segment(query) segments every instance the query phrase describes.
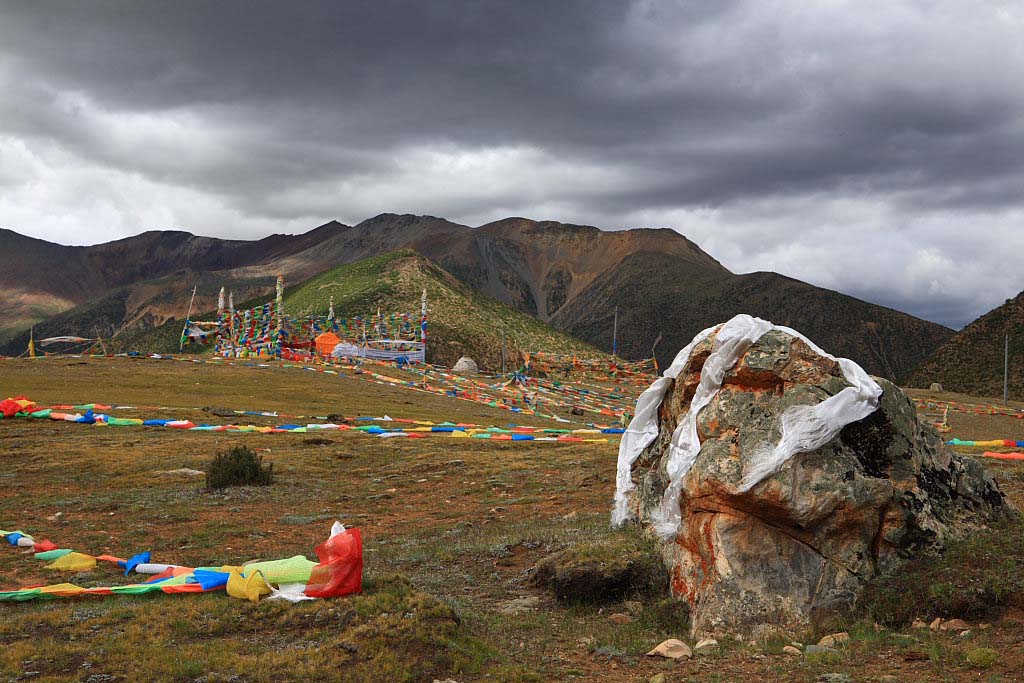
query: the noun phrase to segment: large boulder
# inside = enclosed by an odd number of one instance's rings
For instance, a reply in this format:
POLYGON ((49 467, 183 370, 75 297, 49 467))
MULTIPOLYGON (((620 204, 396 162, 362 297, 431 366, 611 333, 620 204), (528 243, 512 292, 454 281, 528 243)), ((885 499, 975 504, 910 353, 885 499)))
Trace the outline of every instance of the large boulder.
POLYGON ((914 406, 899 388, 886 380, 870 378, 852 362, 830 357, 794 331, 740 315, 725 325, 705 331, 682 353, 653 391, 661 400, 644 425, 643 397, 622 446, 615 522, 635 521, 662 537, 663 556, 671 575, 671 593, 690 602, 693 634, 750 635, 759 624, 770 624, 793 632, 822 629, 854 607, 864 583, 882 572, 894 571, 910 556, 1013 512, 979 461, 952 453, 930 425, 919 423, 914 406), (697 397, 695 457, 684 467, 689 410, 697 397), (777 463, 765 469, 774 452, 777 463), (636 436, 647 426, 648 437, 636 436))

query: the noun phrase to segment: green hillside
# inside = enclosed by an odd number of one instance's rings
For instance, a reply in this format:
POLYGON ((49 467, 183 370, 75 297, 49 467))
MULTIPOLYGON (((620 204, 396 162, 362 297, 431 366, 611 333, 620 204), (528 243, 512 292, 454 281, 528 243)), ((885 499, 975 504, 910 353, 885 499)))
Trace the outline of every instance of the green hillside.
MULTIPOLYGON (((515 358, 522 351, 541 351, 584 354, 591 357, 601 355, 595 348, 528 315, 519 312, 470 288, 427 259, 408 249, 375 257, 332 269, 302 283, 286 286, 284 308, 289 315, 327 314, 332 295, 338 317, 366 316, 377 312, 418 314, 423 288, 428 292, 428 361, 451 366, 461 355, 469 355, 483 368, 500 369, 502 329, 506 334, 509 359, 515 358)), ((177 351, 183 321, 171 319, 156 327, 122 329, 115 335, 117 324, 124 316, 124 292, 119 290, 94 303, 78 307, 36 327, 37 336, 81 333, 98 322, 112 352, 172 353, 177 351)), ((24 350, 27 334, 8 345, 7 354, 16 355, 24 350)), ((255 306, 273 297, 269 295, 236 303, 239 309, 255 306)), ((219 283, 211 276, 202 282, 210 293, 219 290, 219 283)), ((207 311, 193 314, 194 320, 213 319, 216 312, 207 311)), ((185 348, 190 352, 208 352, 210 348, 191 344, 185 348)))
POLYGON ((367 259, 327 271, 294 288, 285 289, 285 309, 290 315, 327 314, 331 296, 338 316, 368 315, 377 311, 419 313, 422 290, 427 289, 429 314, 428 331, 428 361, 450 366, 462 355, 469 355, 483 367, 500 368, 502 330, 505 330, 510 358, 520 351, 544 351, 600 355, 593 347, 472 289, 417 253, 406 250, 367 259))
POLYGON ((941 383, 945 390, 984 396, 1001 397, 1003 393, 1005 338, 1009 334, 1009 397, 1015 400, 1024 399, 1024 291, 1017 296, 987 313, 965 327, 943 344, 911 373, 907 380, 908 386, 925 388, 934 382, 941 383))

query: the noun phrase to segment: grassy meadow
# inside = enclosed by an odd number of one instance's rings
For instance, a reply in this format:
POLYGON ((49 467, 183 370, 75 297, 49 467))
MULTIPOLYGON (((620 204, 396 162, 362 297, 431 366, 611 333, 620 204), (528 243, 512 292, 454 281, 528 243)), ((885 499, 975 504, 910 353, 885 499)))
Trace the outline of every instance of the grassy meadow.
MULTIPOLYGON (((642 655, 668 636, 690 641, 686 627, 659 596, 638 596, 642 607, 625 603, 564 605, 528 582, 529 570, 539 559, 574 544, 632 545, 630 534, 607 528, 618 444, 495 442, 437 436, 424 439, 382 439, 354 433, 234 434, 75 425, 42 420, 0 420, 0 528, 19 529, 84 552, 128 555, 151 549, 154 561, 203 566, 312 554, 336 519, 361 529, 366 547, 363 595, 291 605, 269 600, 255 604, 216 594, 93 598, 0 604, 0 680, 67 681, 443 681, 646 681, 660 676, 672 681, 814 681, 822 674, 845 671, 853 680, 1012 681, 1024 679, 1024 605, 1010 597, 975 621, 969 637, 899 626, 876 629, 872 619, 850 624, 851 641, 837 655, 794 657, 781 653, 785 642, 722 642, 716 652, 675 663, 642 655), (274 464, 274 485, 205 492, 203 478, 183 470, 202 470, 215 454, 241 441, 274 464), (631 623, 617 623, 609 615, 633 613, 631 623)), ((302 421, 283 416, 376 415, 505 426, 514 415, 484 405, 296 369, 219 366, 143 359, 49 358, 35 361, 0 359, 0 398, 22 394, 42 404, 99 402, 141 406, 116 416, 187 418, 197 423, 240 422, 201 411, 205 407, 279 411, 282 418, 243 417, 246 423, 267 424, 302 421)), ((87 586, 129 582, 106 564, 81 575, 56 575, 26 553, 0 547, 0 588, 65 581, 87 586)), ((952 437, 1024 439, 1022 420, 951 414, 952 437)), ((1024 466, 1000 463, 991 467, 1018 506, 1024 502, 1024 466)), ((541 419, 514 416, 517 423, 550 426, 541 419)), ((925 603, 917 616, 928 620, 938 607, 925 603)))

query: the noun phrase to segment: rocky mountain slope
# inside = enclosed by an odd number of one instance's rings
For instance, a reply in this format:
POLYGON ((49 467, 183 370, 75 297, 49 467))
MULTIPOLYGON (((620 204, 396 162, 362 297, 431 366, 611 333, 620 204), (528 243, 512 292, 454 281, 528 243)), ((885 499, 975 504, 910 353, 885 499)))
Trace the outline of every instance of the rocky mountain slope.
POLYGON ((1024 399, 1024 291, 1019 295, 985 314, 948 339, 908 376, 909 386, 926 388, 933 382, 940 382, 945 390, 984 396, 1002 397, 1003 391, 1005 337, 1009 334, 1010 355, 1009 390, 1010 398, 1016 400, 1024 399))
MULTIPOLYGON (((567 354, 578 353, 590 358, 604 355, 593 347, 536 319, 484 295, 461 282, 429 260, 409 249, 365 259, 328 270, 285 292, 284 308, 291 315, 326 315, 332 298, 339 317, 357 315, 369 316, 379 310, 385 313, 409 313, 416 324, 423 290, 427 289, 429 305, 428 332, 428 361, 451 366, 461 355, 470 355, 483 369, 496 370, 501 368, 502 330, 506 331, 508 363, 513 367, 521 351, 543 349, 567 354)), ((182 323, 180 319, 170 319, 150 329, 138 327, 120 332, 109 341, 109 349, 166 353, 177 352, 182 323)), ((102 299, 93 312, 111 319, 123 314, 124 287, 102 299)), ((72 316, 74 309, 59 317, 64 322, 81 322, 83 315, 72 316)), ((213 319, 214 311, 196 312, 195 319, 213 319)), ((62 333, 50 329, 51 320, 39 326, 48 334, 62 333)), ((260 298, 238 303, 240 308, 258 304, 260 298)), ((187 351, 201 351, 202 347, 192 344, 187 351)), ((23 349, 25 340, 18 339, 23 349)))
POLYGON ((696 331, 743 311, 796 327, 834 353, 855 359, 871 372, 892 378, 906 374, 953 332, 939 325, 772 273, 735 275, 677 231, 644 229, 604 231, 594 227, 511 218, 473 228, 430 216, 382 214, 352 227, 333 221, 300 236, 276 235, 252 242, 205 238, 179 232, 152 232, 94 247, 62 247, 4 231, 0 233, 0 267, 18 261, 18 269, 0 268, 0 309, 12 311, 5 323, 8 337, 28 324, 80 304, 90 305, 113 288, 126 287, 124 325, 158 325, 169 318, 183 318, 192 286, 199 283, 198 310, 213 308, 219 283, 229 282, 255 296, 268 294, 275 274, 283 272, 290 287, 336 266, 403 249, 415 250, 473 289, 610 352, 615 305, 619 307, 619 353, 625 357, 647 356, 659 331, 665 335, 657 353, 663 364, 696 331))

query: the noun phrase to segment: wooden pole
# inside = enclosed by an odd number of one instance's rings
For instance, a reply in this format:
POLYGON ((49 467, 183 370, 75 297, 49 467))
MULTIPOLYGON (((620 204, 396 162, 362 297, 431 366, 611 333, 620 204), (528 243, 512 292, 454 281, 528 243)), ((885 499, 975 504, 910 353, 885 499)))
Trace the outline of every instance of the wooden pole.
POLYGON ((1004 406, 1008 404, 1008 358, 1009 336, 1007 333, 1004 342, 1004 390, 1003 394, 1004 406))
POLYGON ((188 309, 179 344, 179 352, 183 351, 184 340, 197 290, 197 284, 193 290, 188 309))
POLYGON ((613 346, 612 353, 613 357, 617 355, 617 327, 618 307, 616 304, 614 311, 613 334, 613 346))

